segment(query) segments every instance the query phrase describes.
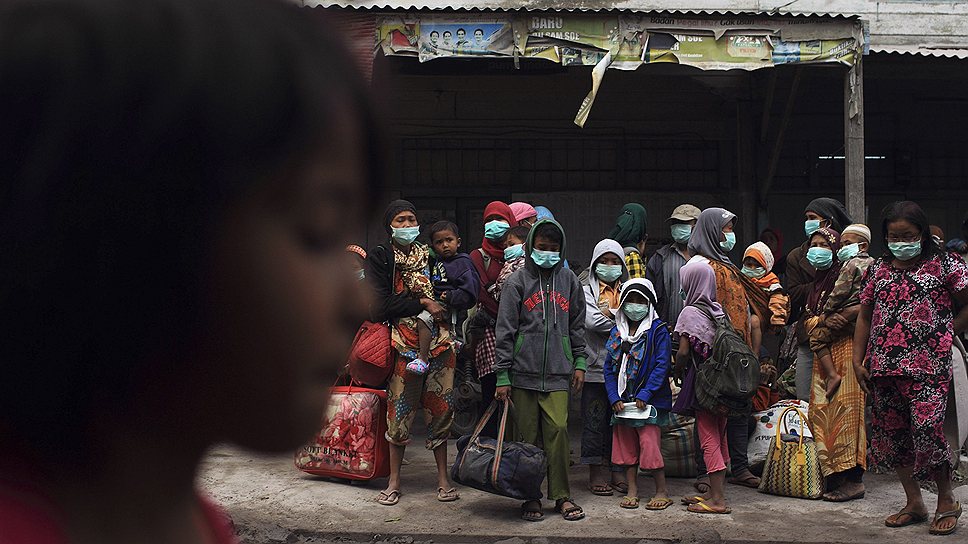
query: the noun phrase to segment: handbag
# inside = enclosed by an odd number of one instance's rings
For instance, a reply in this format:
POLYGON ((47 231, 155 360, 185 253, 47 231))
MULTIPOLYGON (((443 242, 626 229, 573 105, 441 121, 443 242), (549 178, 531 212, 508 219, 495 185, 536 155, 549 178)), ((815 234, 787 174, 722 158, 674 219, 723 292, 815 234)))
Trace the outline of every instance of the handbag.
POLYGON ((296 451, 294 461, 296 468, 313 475, 354 480, 368 480, 389 476, 389 444, 386 438, 387 426, 387 395, 385 391, 351 385, 331 388, 329 402, 323 415, 321 429, 308 444, 296 451))
POLYGON ((481 438, 480 434, 487 423, 496 412, 498 400, 494 399, 471 435, 461 437, 457 442, 458 453, 451 472, 452 479, 459 484, 490 493, 522 500, 538 500, 542 498, 541 484, 547 472, 546 456, 542 449, 527 443, 505 441, 508 414, 510 401, 504 402, 497 438, 481 438))
POLYGON ((806 438, 804 423, 808 418, 795 406, 790 406, 781 413, 765 464, 759 488, 760 492, 776 495, 796 498, 817 499, 821 498, 823 491, 823 478, 816 446, 812 438, 806 438), (800 418, 800 429, 798 435, 789 435, 786 414, 794 410, 800 418), (784 440, 783 428, 788 430, 787 437, 794 437, 791 441, 784 440))
POLYGON ((357 333, 352 344, 348 360, 349 373, 354 381, 368 386, 379 387, 386 383, 392 373, 394 365, 394 352, 391 341, 391 330, 387 324, 364 321, 357 333))

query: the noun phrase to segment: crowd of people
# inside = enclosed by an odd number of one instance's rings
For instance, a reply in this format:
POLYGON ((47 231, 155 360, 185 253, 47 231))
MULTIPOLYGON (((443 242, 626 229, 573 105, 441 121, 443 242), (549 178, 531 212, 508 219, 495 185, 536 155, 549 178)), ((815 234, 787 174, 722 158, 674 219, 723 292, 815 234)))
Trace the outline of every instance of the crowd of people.
MULTIPOLYGON (((492 202, 484 209, 482 244, 465 255, 457 225, 440 220, 427 229, 429 247, 420 242, 416 207, 401 199, 390 204, 383 219, 390 240, 366 252, 365 262, 354 258, 354 273, 365 278, 376 294, 371 319, 390 322, 398 358, 389 385, 390 480, 377 501, 390 507, 401 501, 400 471, 414 416, 421 406, 431 418, 426 445, 437 461, 439 501, 460 499, 447 475, 447 439, 452 421, 455 366, 459 354, 471 361, 482 391, 481 413, 492 399, 512 403, 513 440, 541 446, 547 458, 547 497, 566 521, 585 518, 570 489, 569 404, 579 396, 581 424, 580 463, 588 466, 589 488, 595 496, 621 495, 620 508, 640 508, 639 472, 649 472, 655 487, 643 507, 660 511, 673 505, 665 479, 661 429, 673 416, 694 418, 698 444, 696 494, 680 499, 690 513, 730 514, 726 485, 760 486, 746 454, 751 414, 785 396, 809 402, 809 426, 817 446, 825 486, 824 501, 843 502, 865 498, 864 475, 867 470, 896 471, 907 496, 906 505, 884 520, 888 527, 902 527, 930 519, 918 483, 933 480, 939 493, 930 533, 954 533, 962 509, 952 494, 952 471, 960 445, 950 445, 943 430, 952 375, 952 348, 968 325, 968 256, 963 239, 946 242, 916 202, 895 202, 883 210, 879 235, 888 249, 877 259, 869 253, 875 235, 870 226, 854 221, 839 200, 818 197, 804 209, 804 242, 784 256, 780 231, 767 229, 742 252, 737 251, 737 215, 723 208, 700 209, 686 202, 672 210, 667 219, 669 243, 647 255, 647 210, 634 202, 623 206, 613 227, 595 247, 587 267, 566 260, 566 230, 546 208, 523 202, 492 202), (725 320, 761 362, 761 385, 744 409, 712 410, 697 399, 697 373, 712 356, 717 328, 725 320)), ((535 522, 545 515, 540 500, 521 504, 522 519, 535 522)))

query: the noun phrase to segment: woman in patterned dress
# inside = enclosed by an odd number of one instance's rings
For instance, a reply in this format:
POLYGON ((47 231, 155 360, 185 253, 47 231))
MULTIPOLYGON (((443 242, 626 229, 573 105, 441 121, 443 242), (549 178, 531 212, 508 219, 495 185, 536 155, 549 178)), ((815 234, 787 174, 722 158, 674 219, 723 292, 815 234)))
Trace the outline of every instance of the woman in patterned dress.
POLYGON ((933 480, 938 488, 937 509, 929 531, 933 534, 952 534, 962 510, 952 493, 951 477, 954 460, 943 430, 948 395, 952 379, 951 352, 954 335, 963 332, 968 324, 968 265, 942 250, 931 238, 928 219, 916 203, 905 201, 889 205, 883 212, 882 233, 887 242, 888 254, 870 266, 862 295, 853 346, 853 366, 860 386, 873 400, 869 465, 872 470, 897 470, 908 501, 901 510, 884 521, 888 527, 900 527, 927 521, 928 515, 918 482, 933 480), (955 315, 955 303, 963 309, 955 315))

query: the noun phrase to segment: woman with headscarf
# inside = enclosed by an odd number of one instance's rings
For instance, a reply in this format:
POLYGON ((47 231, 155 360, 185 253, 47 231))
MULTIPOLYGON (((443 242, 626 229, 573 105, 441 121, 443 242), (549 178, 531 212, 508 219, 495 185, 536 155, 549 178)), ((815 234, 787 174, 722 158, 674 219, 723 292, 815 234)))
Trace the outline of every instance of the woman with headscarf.
POLYGON ((514 202, 509 206, 513 214, 517 226, 523 226, 530 228, 538 221, 537 217, 538 213, 534 207, 530 204, 525 202, 514 202))
MULTIPOLYGON (((825 501, 841 502, 864 497, 863 477, 866 466, 866 430, 864 424, 865 396, 850 368, 852 353, 852 338, 844 335, 830 347, 832 360, 842 379, 836 392, 828 399, 826 378, 819 363, 813 364, 813 371, 808 422, 817 447, 822 473, 826 480, 825 501)), ((843 264, 838 256, 841 246, 841 239, 838 232, 830 228, 821 228, 810 237, 807 257, 812 266, 818 271, 807 298, 802 317, 804 330, 809 332, 824 325, 824 309, 839 277, 843 264)))
POLYGON ((631 278, 646 278, 646 267, 643 255, 646 247, 647 235, 647 211, 642 205, 635 203, 629 203, 624 205, 615 225, 609 233, 608 238, 615 240, 623 246, 627 266, 631 278))
MULTIPOLYGON (((731 513, 724 495, 726 468, 736 449, 728 435, 729 424, 726 417, 703 409, 698 405, 695 395, 695 378, 698 368, 711 357, 717 324, 711 318, 718 319, 728 314, 716 300, 718 288, 715 274, 705 259, 692 259, 680 269, 680 277, 686 305, 681 312, 673 332, 679 338, 673 375, 682 388, 671 410, 678 414, 696 418, 697 442, 701 445, 698 457, 700 476, 696 486, 701 495, 690 496, 683 499, 691 512, 725 514, 731 513)), ((747 446, 745 439, 741 444, 744 453, 747 446)))
MULTIPOLYGON (((470 253, 470 257, 477 271, 481 281, 478 306, 469 331, 473 348, 475 367, 481 385, 482 399, 490 399, 494 397, 497 379, 494 366, 496 362, 495 341, 495 327, 499 304, 492 294, 492 287, 500 276, 504 263, 505 238, 511 227, 518 224, 509 205, 500 201, 493 201, 487 205, 483 213, 484 231, 481 247, 470 253)), ((496 437, 497 425, 497 418, 492 418, 482 434, 486 436, 496 437)), ((489 404, 485 401, 478 406, 481 417, 489 404)))
POLYGON ((450 484, 447 469, 447 443, 453 418, 453 385, 456 359, 448 329, 437 325, 445 316, 445 309, 431 297, 418 298, 406 287, 420 280, 415 275, 429 276, 429 247, 415 241, 420 232, 415 208, 409 201, 397 200, 389 204, 384 216, 384 224, 390 238, 389 243, 379 245, 367 252, 367 279, 373 288, 374 296, 371 317, 374 322, 388 321, 391 326, 391 340, 396 352, 396 359, 388 387, 387 438, 390 443, 390 475, 387 488, 381 492, 377 500, 381 505, 392 506, 398 504, 401 494, 400 472, 406 446, 410 443, 411 427, 415 416, 421 408, 429 414, 427 448, 434 452, 437 470, 437 499, 443 502, 457 500, 460 496, 450 484), (419 335, 415 321, 422 312, 428 312, 434 320, 428 370, 421 375, 410 372, 406 368, 419 348, 419 335))
MULTIPOLYGON (((802 312, 817 272, 807 259, 810 242, 809 238, 820 228, 830 228, 839 232, 853 222, 843 204, 835 199, 823 197, 813 200, 806 207, 804 213, 804 230, 808 238, 802 245, 791 250, 787 257, 787 268, 785 278, 785 288, 790 299, 791 309, 790 318, 792 322, 800 323, 799 318, 802 312)), ((792 346, 781 353, 781 357, 788 359, 795 359, 796 386, 797 396, 800 400, 808 401, 810 397, 810 383, 812 376, 813 354, 809 348, 806 335, 801 326, 797 326, 788 331, 788 335, 796 335, 797 352, 793 353, 793 340, 786 341, 783 346, 792 346)))
MULTIPOLYGON (((716 299, 734 327, 748 345, 752 346, 752 331, 750 325, 751 301, 747 294, 746 283, 751 283, 730 260, 727 254, 735 246, 736 236, 733 230, 737 215, 722 208, 708 208, 701 213, 688 243, 688 249, 694 256, 691 261, 707 262, 714 272, 716 283, 716 299)), ((727 428, 732 475, 731 483, 756 488, 761 481, 749 471, 747 451, 748 416, 730 417, 727 428)), ((702 492, 707 485, 702 476, 695 486, 702 492)), ((749 292, 759 291, 762 299, 766 300, 765 294, 755 286, 749 292)))

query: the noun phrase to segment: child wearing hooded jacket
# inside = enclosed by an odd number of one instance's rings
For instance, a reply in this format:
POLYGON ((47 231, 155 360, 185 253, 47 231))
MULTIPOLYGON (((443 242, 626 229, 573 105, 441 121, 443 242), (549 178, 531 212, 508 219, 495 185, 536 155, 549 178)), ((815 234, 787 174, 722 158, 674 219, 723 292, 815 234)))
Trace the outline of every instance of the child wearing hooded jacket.
MULTIPOLYGON (((568 476, 570 449, 568 435, 569 388, 580 394, 583 385, 586 366, 584 330, 585 316, 585 299, 576 274, 562 268, 565 249, 565 237, 562 227, 552 220, 538 221, 529 233, 526 249, 527 260, 524 267, 510 276, 503 287, 496 323, 496 357, 497 383, 495 398, 504 402, 510 398, 514 405, 513 420, 515 440, 536 444, 540 435, 547 458, 548 498, 555 501, 555 509, 567 522, 585 518, 585 512, 571 498, 568 476)), ((522 518, 527 521, 539 521, 543 516, 540 500, 522 504, 522 518)))
POLYGON ((672 407, 672 395, 669 380, 671 352, 671 340, 667 326, 658 316, 656 310, 657 298, 652 283, 645 279, 631 279, 623 285, 614 327, 607 343, 604 365, 605 387, 614 413, 613 422, 612 463, 626 467, 629 491, 620 504, 621 508, 634 509, 639 507, 637 472, 641 469, 651 471, 657 490, 645 507, 649 510, 664 510, 674 503, 668 497, 663 460, 660 449, 661 437, 660 426, 669 424, 669 412, 672 407))
POLYGON ((581 397, 582 433, 580 462, 589 466, 589 488, 594 495, 612 496, 615 489, 624 495, 628 492, 628 485, 625 480, 623 467, 612 467, 611 460, 612 434, 610 403, 605 384, 604 363, 606 356, 606 345, 615 325, 615 313, 618 308, 622 284, 630 278, 622 245, 611 239, 604 239, 595 246, 589 268, 579 277, 585 295, 585 333, 587 362, 588 368, 581 397))

